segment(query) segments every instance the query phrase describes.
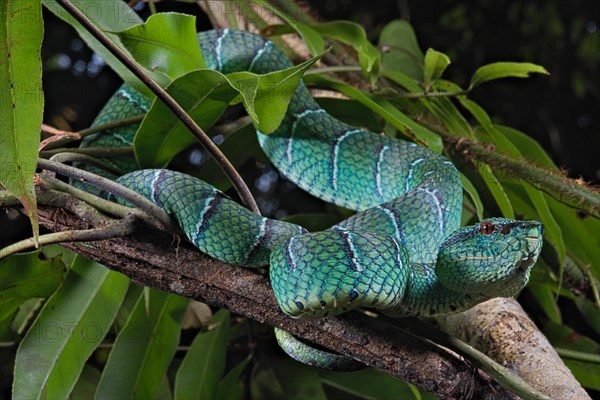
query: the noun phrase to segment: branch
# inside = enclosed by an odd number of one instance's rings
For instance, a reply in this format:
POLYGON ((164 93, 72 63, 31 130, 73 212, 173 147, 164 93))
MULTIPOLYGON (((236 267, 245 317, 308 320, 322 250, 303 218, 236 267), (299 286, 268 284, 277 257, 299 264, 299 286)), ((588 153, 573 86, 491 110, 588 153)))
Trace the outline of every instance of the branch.
MULTIPOLYGON (((540 332, 515 299, 497 298, 481 304, 474 308, 462 313, 439 318, 437 320, 445 331, 465 341, 481 351, 489 355, 502 364, 517 372, 531 385, 554 399, 572 400, 577 399, 588 399, 589 396, 565 365, 545 336, 540 332)), ((571 352, 570 356, 576 356, 571 352)))
POLYGON ((436 131, 448 142, 454 145, 461 154, 468 159, 479 161, 524 180, 538 189, 547 193, 551 196, 564 203, 573 205, 584 210, 594 217, 600 220, 600 194, 597 188, 590 187, 579 180, 570 179, 560 172, 541 167, 526 159, 516 159, 498 152, 495 148, 491 148, 483 144, 474 142, 464 138, 457 138, 437 127, 436 131))
POLYGON ((4 248, 0 249, 0 260, 18 252, 27 250, 41 246, 67 242, 71 242, 94 241, 109 238, 126 236, 132 233, 135 229, 136 215, 132 212, 123 219, 112 222, 108 225, 99 228, 69 230, 40 235, 38 239, 30 238, 14 243, 4 248))
MULTIPOLYGON (((487 375, 481 372, 473 374, 470 364, 444 349, 398 330, 385 321, 355 312, 339 317, 308 321, 290 319, 279 310, 267 277, 259 275, 251 270, 229 265, 209 258, 185 242, 178 248, 173 248, 172 236, 144 229, 129 237, 81 243, 66 243, 64 246, 130 277, 134 282, 205 302, 218 307, 225 307, 236 313, 266 324, 283 328, 293 334, 317 344, 353 357, 367 364, 413 384, 444 399, 456 399, 463 385, 469 384, 473 391, 473 399, 515 399, 516 397, 503 389, 487 375)), ((40 206, 40 221, 47 229, 60 231, 87 228, 87 222, 70 213, 64 213, 58 221, 54 218, 56 207, 40 206)))
POLYGON ((132 146, 123 146, 121 147, 95 147, 73 148, 56 148, 49 150, 43 150, 39 152, 40 157, 47 158, 66 152, 81 154, 102 158, 122 158, 127 157, 131 158, 135 155, 132 146))
MULTIPOLYGON (((39 148, 48 150, 57 148, 68 144, 74 141, 80 140, 92 134, 122 127, 141 122, 145 116, 145 114, 113 121, 87 128, 77 132, 60 131, 64 137, 58 139, 47 143, 47 144, 42 143, 39 148)), ((56 128, 46 126, 46 130, 56 130, 56 128)))

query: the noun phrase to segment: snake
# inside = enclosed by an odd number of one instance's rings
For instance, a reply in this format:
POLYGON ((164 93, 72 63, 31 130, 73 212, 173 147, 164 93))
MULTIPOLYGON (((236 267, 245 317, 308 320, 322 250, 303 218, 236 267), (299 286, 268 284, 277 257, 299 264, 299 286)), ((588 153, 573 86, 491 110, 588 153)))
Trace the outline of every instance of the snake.
MULTIPOLYGON (((524 288, 542 247, 543 226, 540 222, 492 218, 461 228, 462 206, 462 186, 460 173, 446 157, 418 144, 346 124, 329 115, 313 98, 304 83, 299 82, 280 126, 272 133, 255 132, 262 150, 285 177, 310 194, 327 202, 356 211, 354 215, 324 231, 310 232, 298 225, 261 216, 245 208, 209 184, 189 175, 166 169, 139 169, 128 160, 104 160, 129 173, 117 178, 117 182, 143 195, 173 216, 191 243, 210 257, 246 268, 269 266, 269 277, 275 298, 281 310, 291 318, 312 319, 338 315, 359 308, 369 308, 391 317, 431 317, 463 311, 491 298, 514 296, 524 288)), ((201 32, 197 35, 206 67, 226 74, 241 71, 263 74, 292 67, 292 62, 272 41, 241 30, 222 29, 201 32)), ((276 338, 283 350, 298 361, 323 368, 352 370, 357 362, 343 355, 315 348, 280 329, 276 329, 276 338)), ((94 126, 147 112, 151 101, 125 83, 105 105, 94 122, 94 126)), ((86 137, 81 146, 116 146, 131 145, 137 128, 135 124, 86 137)))

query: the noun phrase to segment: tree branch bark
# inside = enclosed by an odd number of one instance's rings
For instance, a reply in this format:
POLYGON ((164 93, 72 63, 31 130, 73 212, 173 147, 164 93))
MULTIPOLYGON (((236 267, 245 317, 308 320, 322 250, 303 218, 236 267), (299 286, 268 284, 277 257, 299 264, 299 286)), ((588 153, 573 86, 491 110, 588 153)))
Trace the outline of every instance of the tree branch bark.
MULTIPOLYGON (((277 305, 267 278, 251 270, 229 265, 212 259, 200 253, 185 241, 179 242, 169 235, 142 228, 131 236, 100 241, 76 243, 65 243, 64 246, 126 275, 137 283, 205 302, 214 306, 227 308, 233 312, 266 324, 282 328, 304 339, 355 358, 367 364, 415 385, 444 399, 464 398, 464 388, 468 386, 470 398, 483 399, 515 399, 516 397, 503 389, 486 374, 480 371, 474 373, 470 365, 453 353, 431 343, 420 340, 393 327, 385 322, 358 312, 354 312, 338 317, 310 321, 294 320, 284 315, 277 305)), ((72 213, 62 210, 59 218, 55 218, 57 207, 40 206, 40 223, 51 231, 58 231, 89 228, 90 224, 72 213)))
POLYGON ((493 358, 497 361, 515 371, 532 386, 554 399, 572 400, 591 399, 572 374, 547 339, 537 328, 516 300, 505 298, 496 298, 480 304, 476 307, 461 313, 442 317, 437 319, 443 329, 448 333, 459 338, 493 358))

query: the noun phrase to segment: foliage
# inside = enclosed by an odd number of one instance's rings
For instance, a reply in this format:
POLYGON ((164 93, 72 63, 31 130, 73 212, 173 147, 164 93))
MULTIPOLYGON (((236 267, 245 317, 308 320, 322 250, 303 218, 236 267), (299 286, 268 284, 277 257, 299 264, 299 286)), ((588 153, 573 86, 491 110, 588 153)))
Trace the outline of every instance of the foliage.
MULTIPOLYGON (((373 399, 395 397, 422 399, 429 396, 400 381, 370 369, 349 374, 318 371, 265 351, 260 354, 232 349, 231 343, 247 338, 244 327, 250 324, 233 319, 224 309, 212 316, 211 324, 198 324, 182 331, 181 327, 188 301, 175 295, 135 287, 127 278, 67 252, 52 248, 7 258, 0 262, 0 337, 20 343, 15 362, 14 398, 82 396, 94 394, 98 397, 242 398, 247 390, 253 398, 320 398, 348 394, 356 398, 373 399), (98 334, 92 339, 88 330, 92 319, 98 334), (52 338, 47 328, 56 323, 60 328, 52 338), (367 387, 356 384, 363 381, 377 382, 367 387), (180 344, 189 344, 182 353, 176 350, 180 344), (40 357, 49 361, 40 366, 40 357)), ((268 134, 276 128, 302 75, 322 56, 326 42, 334 43, 334 53, 347 51, 354 55, 364 78, 373 90, 368 91, 329 76, 327 68, 311 71, 304 81, 311 85, 340 92, 351 100, 325 99, 320 103, 333 115, 348 122, 412 140, 459 160, 462 156, 443 144, 465 140, 493 147, 506 158, 526 159, 548 170, 549 177, 559 172, 545 151, 523 132, 494 123, 486 111, 468 96, 473 88, 496 79, 548 73, 543 67, 529 63, 500 62, 482 66, 474 72, 466 89, 443 78, 451 57, 433 48, 423 52, 409 23, 394 20, 382 29, 377 46, 372 45, 362 27, 344 20, 313 25, 279 8, 275 11, 287 25, 268 27, 271 34, 298 32, 315 58, 283 71, 262 75, 241 72, 227 75, 205 69, 198 51, 193 18, 179 14, 156 14, 145 23, 123 2, 100 2, 103 12, 92 15, 89 7, 82 10, 175 97, 205 130, 214 125, 230 103, 242 102, 255 125, 268 134), (265 103, 265 94, 274 88, 278 100, 265 103), (112 19, 116 11, 126 18, 112 19)), ((600 345, 565 325, 556 298, 571 302, 599 335, 600 324, 594 297, 570 288, 566 283, 576 278, 598 298, 595 285, 600 276, 599 219, 581 217, 573 207, 578 199, 565 199, 530 183, 527 170, 519 176, 503 173, 502 165, 470 159, 462 162, 463 184, 466 193, 463 214, 464 223, 490 215, 540 220, 545 224, 547 244, 527 290, 549 321, 544 330, 554 345, 578 351, 597 353, 600 345)), ((2 159, 21 167, 18 173, 0 176, 0 183, 23 200, 28 210, 35 210, 32 182, 43 102, 33 104, 15 91, 10 98, 2 94, 2 110, 11 109, 18 124, 2 128, 2 159), (13 99, 10 107, 3 101, 13 99)), ((194 141, 160 101, 155 101, 139 128, 133 148, 141 166, 164 166, 194 141)), ((224 132, 222 149, 237 167, 252 157, 262 157, 248 124, 224 132)), ((11 52, 15 63, 20 51, 38 63, 42 21, 38 18, 26 33, 19 25, 5 24, 14 1, 2 4, 3 34, 31 45, 11 52)), ((43 0, 47 8, 75 27, 82 38, 127 82, 147 93, 142 84, 52 0, 43 0)), ((584 386, 597 390, 598 365, 591 361, 569 360, 569 367, 584 386)), ((16 74, 3 74, 2 89, 21 86, 38 73, 39 65, 30 62, 16 74)), ((326 216, 293 215, 287 218, 319 229, 317 219, 324 224, 339 220, 346 211, 330 207, 326 216)), ((230 186, 209 162, 199 174, 224 190, 230 186)))

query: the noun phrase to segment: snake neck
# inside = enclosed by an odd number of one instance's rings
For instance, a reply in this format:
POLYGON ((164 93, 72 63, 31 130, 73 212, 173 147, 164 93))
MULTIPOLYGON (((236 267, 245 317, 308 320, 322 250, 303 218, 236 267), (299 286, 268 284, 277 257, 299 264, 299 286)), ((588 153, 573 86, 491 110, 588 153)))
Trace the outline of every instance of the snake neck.
POLYGON ((431 317, 463 311, 469 309, 477 304, 496 296, 483 293, 463 293, 449 289, 442 284, 435 273, 435 264, 430 264, 412 263, 409 269, 409 274, 407 286, 402 302, 395 307, 389 309, 381 310, 387 315, 393 317, 414 316, 431 317))

